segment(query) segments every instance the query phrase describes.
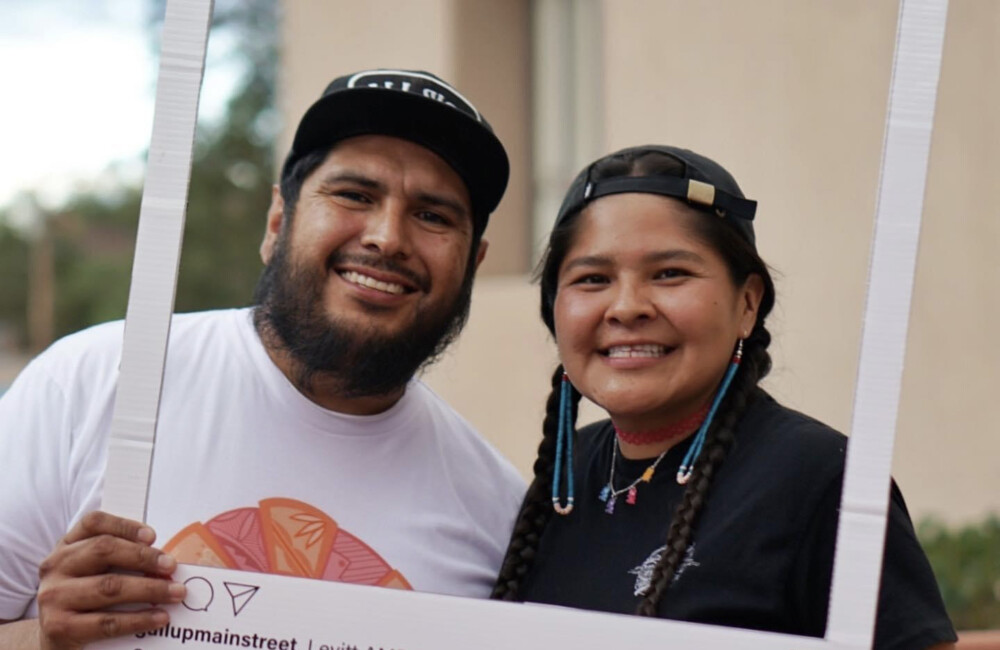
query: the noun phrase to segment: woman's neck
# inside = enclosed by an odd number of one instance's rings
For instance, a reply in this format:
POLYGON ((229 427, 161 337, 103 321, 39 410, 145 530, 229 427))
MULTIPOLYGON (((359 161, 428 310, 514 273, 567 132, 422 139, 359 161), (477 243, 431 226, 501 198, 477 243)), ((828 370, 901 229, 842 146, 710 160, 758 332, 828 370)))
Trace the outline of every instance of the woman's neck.
POLYGON ((696 432, 706 417, 710 405, 706 403, 703 407, 683 417, 674 419, 661 425, 631 429, 625 424, 620 425, 612 418, 622 456, 628 459, 643 459, 655 457, 686 439, 696 432))

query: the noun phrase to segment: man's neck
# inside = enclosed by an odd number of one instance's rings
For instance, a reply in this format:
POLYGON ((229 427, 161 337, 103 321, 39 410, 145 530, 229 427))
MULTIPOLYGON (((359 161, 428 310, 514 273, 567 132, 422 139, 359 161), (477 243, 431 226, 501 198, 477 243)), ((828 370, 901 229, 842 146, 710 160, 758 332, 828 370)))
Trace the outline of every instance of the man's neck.
POLYGON ((405 393, 405 386, 383 395, 354 397, 344 395, 342 380, 324 373, 314 373, 306 386, 298 379, 302 377, 301 364, 289 355, 283 347, 274 344, 262 336, 261 340, 268 355, 276 366, 303 395, 318 405, 328 410, 350 415, 374 415, 386 411, 398 402, 405 393))

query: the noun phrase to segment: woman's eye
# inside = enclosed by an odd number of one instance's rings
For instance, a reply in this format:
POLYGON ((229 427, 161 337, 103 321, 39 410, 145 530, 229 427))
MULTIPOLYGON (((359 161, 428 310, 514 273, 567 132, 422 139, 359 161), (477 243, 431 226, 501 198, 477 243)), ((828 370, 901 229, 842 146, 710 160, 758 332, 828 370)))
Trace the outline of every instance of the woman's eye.
POLYGON ((690 275, 686 270, 675 268, 670 268, 666 269, 662 269, 654 276, 658 279, 673 279, 683 277, 690 275))
POLYGON ((573 280, 572 284, 585 285, 596 285, 605 284, 609 281, 606 276, 599 274, 586 274, 588 275, 583 275, 573 280))

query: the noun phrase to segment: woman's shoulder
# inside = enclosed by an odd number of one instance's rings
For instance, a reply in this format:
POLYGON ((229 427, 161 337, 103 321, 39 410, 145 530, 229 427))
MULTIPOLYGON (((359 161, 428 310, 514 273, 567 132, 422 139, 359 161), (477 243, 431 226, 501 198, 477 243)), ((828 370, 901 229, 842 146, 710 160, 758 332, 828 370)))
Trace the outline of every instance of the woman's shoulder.
POLYGON ((781 404, 763 389, 757 391, 754 399, 741 419, 737 429, 737 441, 751 439, 757 444, 778 446, 801 453, 827 455, 842 455, 846 449, 847 437, 821 421, 781 404))
POLYGON ((722 470, 753 482, 762 481, 783 492, 790 486, 799 486, 800 496, 805 499, 817 499, 837 485, 842 477, 846 457, 847 437, 814 418, 782 405, 761 389, 738 424, 733 444, 722 470))

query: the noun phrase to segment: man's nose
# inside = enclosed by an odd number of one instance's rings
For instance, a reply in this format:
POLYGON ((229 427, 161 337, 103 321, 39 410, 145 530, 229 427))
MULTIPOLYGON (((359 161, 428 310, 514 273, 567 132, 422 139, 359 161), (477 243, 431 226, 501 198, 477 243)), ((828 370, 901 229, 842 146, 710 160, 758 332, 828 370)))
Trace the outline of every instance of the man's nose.
POLYGON ((388 201, 376 210, 371 211, 367 218, 361 238, 362 245, 369 251, 378 252, 386 258, 405 259, 410 256, 412 243, 409 237, 407 226, 405 209, 395 202, 388 201))

